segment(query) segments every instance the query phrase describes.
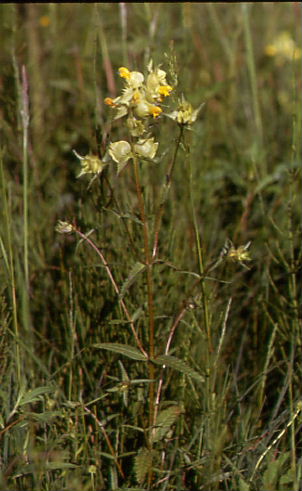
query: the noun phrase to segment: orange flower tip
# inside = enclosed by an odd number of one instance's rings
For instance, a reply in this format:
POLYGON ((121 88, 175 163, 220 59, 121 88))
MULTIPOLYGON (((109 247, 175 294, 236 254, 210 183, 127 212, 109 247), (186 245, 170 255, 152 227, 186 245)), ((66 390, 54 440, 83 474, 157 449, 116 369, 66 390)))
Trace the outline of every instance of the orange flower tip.
POLYGON ((117 106, 116 105, 113 99, 109 97, 108 97, 104 99, 104 103, 109 106, 113 107, 117 106))
POLYGON ((124 67, 120 67, 119 69, 119 73, 120 77, 127 79, 129 79, 131 74, 131 73, 128 68, 124 67))

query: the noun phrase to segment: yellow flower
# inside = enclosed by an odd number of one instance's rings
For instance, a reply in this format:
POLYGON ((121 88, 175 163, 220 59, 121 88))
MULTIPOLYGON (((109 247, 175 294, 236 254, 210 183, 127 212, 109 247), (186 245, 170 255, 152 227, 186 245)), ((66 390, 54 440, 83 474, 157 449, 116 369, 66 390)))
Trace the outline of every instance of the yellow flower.
POLYGON ((129 79, 130 77, 131 72, 130 72, 128 68, 124 67, 120 67, 119 70, 119 74, 122 78, 129 79))
POLYGON ((159 116, 162 112, 162 109, 158 106, 151 104, 146 100, 144 96, 138 97, 140 96, 135 96, 136 101, 133 101, 133 110, 135 115, 139 118, 146 118, 151 115, 155 118, 159 116))
POLYGON ((45 15, 41 16, 39 20, 39 24, 43 27, 48 27, 50 25, 51 21, 49 16, 48 15, 45 15))
POLYGON ((144 81, 144 77, 142 73, 140 72, 134 71, 130 71, 128 68, 124 67, 120 67, 119 69, 119 73, 121 77, 125 79, 128 85, 129 86, 134 89, 140 87, 144 81))
POLYGON ((149 102, 162 102, 163 98, 169 96, 171 91, 174 89, 171 86, 167 84, 166 77, 166 72, 158 67, 153 69, 153 64, 152 59, 148 66, 149 73, 147 77, 146 84, 146 96, 149 102))
MULTIPOLYGON (((162 102, 164 98, 170 95, 173 87, 167 84, 166 79, 166 73, 158 67, 152 70, 152 61, 147 68, 149 72, 146 84, 144 84, 144 76, 141 72, 135 71, 131 71, 125 67, 120 67, 119 72, 120 76, 125 79, 125 86, 120 96, 113 99, 109 97, 104 99, 105 104, 117 109, 116 115, 114 119, 118 119, 126 115, 142 119, 152 116, 156 118, 162 113, 162 109, 157 105, 162 102)), ((136 125, 133 129, 132 136, 141 136, 144 131, 136 125)))
POLYGON ((139 91, 138 90, 134 92, 132 99, 133 103, 135 104, 139 103, 141 99, 141 95, 139 91))
POLYGON ((162 110, 159 106, 151 105, 149 108, 149 112, 153 117, 154 119, 158 117, 162 112, 162 110))
POLYGON ((295 42, 292 38, 289 32, 283 31, 274 39, 272 43, 268 44, 265 48, 265 54, 269 56, 274 57, 274 56, 278 57, 282 60, 293 60, 291 59, 297 60, 301 58, 302 54, 301 48, 297 46, 295 42))
POLYGON ((158 92, 159 94, 165 97, 169 96, 171 91, 173 90, 173 87, 169 85, 164 85, 159 87, 158 92))

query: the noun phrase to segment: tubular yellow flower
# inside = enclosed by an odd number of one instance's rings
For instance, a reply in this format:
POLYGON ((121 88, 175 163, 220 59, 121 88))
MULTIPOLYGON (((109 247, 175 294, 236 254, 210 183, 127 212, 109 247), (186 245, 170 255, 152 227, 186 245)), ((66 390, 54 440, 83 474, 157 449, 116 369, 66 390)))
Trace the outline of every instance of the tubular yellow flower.
POLYGON ((162 110, 159 106, 151 105, 149 108, 149 112, 153 117, 154 119, 158 117, 162 112, 162 110))
POLYGON ((131 73, 128 68, 124 67, 120 67, 119 69, 119 73, 120 77, 127 79, 129 79, 131 74, 131 73))
POLYGON ((165 97, 169 96, 171 92, 173 89, 173 87, 169 85, 164 85, 159 87, 158 92, 159 94, 165 97))

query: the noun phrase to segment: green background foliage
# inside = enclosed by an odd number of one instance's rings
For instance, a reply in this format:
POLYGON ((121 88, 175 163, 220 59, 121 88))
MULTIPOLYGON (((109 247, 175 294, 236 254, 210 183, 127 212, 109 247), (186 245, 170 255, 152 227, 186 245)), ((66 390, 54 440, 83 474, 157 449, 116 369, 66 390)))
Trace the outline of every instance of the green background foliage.
MULTIPOLYGON (((128 489, 239 490, 295 490, 301 487, 301 118, 301 8, 298 3, 187 3, 9 4, 0 6, 1 49, 0 54, 1 117, 0 222, 0 489, 28 491, 128 489), (103 98, 118 96, 123 86, 117 70, 121 66, 144 72, 150 59, 166 71, 170 85, 178 84, 167 105, 175 105, 182 92, 194 108, 205 103, 195 124, 186 132, 179 146, 159 234, 159 255, 152 270, 155 325, 155 354, 148 362, 139 351, 120 301, 125 302, 144 348, 150 340, 147 278, 144 266, 144 243, 132 162, 118 176, 113 162, 92 183, 87 175, 77 179, 81 165, 73 152, 103 156, 110 142, 128 138, 124 121, 115 121, 103 98), (74 235, 60 235, 54 230, 58 219, 75 224, 104 255, 121 293, 118 297, 103 262, 86 240, 74 235), (220 254, 228 238, 237 248, 251 241, 249 270, 238 261, 228 261, 220 254), (297 60, 290 49, 269 55, 269 49, 283 32, 296 46, 297 60), (159 393, 157 425, 152 429, 152 386, 159 393), (165 350, 170 335, 172 342, 168 354, 165 350)), ((155 163, 143 163, 139 170, 148 226, 152 236, 160 193, 164 190, 167 168, 178 143, 179 129, 163 115, 151 127, 159 147, 155 163)))

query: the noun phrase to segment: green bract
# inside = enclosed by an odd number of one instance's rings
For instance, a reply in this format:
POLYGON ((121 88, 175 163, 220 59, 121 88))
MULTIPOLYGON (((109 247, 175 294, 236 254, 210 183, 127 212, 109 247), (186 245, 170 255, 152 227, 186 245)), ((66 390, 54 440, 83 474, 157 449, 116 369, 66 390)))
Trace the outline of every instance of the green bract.
POLYGON ((101 160, 98 156, 92 155, 87 155, 83 157, 78 154, 75 150, 73 150, 74 154, 80 159, 81 163, 81 170, 77 177, 81 177, 82 175, 89 174, 100 174, 103 170, 104 168, 107 164, 101 160))
POLYGON ((150 138, 148 139, 141 139, 135 144, 134 145, 134 150, 140 157, 149 159, 153 159, 156 153, 158 147, 158 143, 154 142, 154 138, 150 138))
POLYGON ((68 222, 63 221, 59 220, 55 228, 56 232, 63 234, 68 234, 73 232, 74 230, 74 229, 73 225, 68 222))
POLYGON ((130 144, 126 141, 122 140, 114 143, 111 143, 109 147, 109 154, 113 160, 119 164, 123 164, 127 162, 132 156, 132 153, 130 144))

